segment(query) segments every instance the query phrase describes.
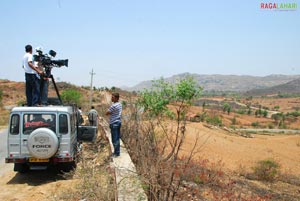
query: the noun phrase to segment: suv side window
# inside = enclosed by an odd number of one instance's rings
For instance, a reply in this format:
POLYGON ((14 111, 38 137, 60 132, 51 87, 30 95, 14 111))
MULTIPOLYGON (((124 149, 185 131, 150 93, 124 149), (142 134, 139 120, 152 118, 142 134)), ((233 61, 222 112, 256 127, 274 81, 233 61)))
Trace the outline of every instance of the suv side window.
POLYGON ((19 130, 20 116, 16 114, 13 114, 11 117, 10 130, 10 134, 17 135, 19 134, 19 130))
POLYGON ((60 114, 59 117, 59 133, 66 134, 68 133, 68 122, 67 115, 65 114, 60 114))

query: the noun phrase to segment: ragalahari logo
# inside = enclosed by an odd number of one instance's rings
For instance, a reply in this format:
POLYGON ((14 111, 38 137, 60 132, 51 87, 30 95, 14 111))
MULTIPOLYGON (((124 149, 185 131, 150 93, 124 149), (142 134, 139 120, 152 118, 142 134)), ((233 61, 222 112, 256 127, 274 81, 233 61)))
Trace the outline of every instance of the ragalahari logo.
POLYGON ((298 6, 297 7, 297 3, 285 3, 269 2, 261 2, 260 7, 260 9, 264 10, 279 11, 296 11, 298 6))

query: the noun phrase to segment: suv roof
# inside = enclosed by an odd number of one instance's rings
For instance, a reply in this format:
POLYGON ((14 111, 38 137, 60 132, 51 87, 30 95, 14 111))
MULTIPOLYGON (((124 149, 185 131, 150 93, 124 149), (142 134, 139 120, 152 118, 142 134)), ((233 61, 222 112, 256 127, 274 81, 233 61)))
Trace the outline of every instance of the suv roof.
POLYGON ((28 107, 24 106, 26 107, 14 107, 11 112, 42 112, 67 112, 72 113, 73 111, 73 107, 71 106, 52 106, 36 107, 28 107))

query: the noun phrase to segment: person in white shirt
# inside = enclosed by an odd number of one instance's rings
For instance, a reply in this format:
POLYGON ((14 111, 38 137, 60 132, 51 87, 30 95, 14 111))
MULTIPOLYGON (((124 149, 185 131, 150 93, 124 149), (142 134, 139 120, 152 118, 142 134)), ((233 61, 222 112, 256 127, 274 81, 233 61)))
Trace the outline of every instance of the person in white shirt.
POLYGON ((88 119, 91 127, 92 126, 98 126, 98 120, 99 116, 98 118, 98 113, 94 106, 91 106, 91 109, 88 113, 88 119))
POLYGON ((25 54, 23 58, 23 68, 25 72, 25 76, 26 86, 25 85, 26 92, 27 106, 36 106, 39 104, 40 90, 40 81, 38 77, 38 75, 42 75, 43 73, 38 67, 33 65, 32 46, 30 45, 26 45, 25 48, 26 53, 25 54))

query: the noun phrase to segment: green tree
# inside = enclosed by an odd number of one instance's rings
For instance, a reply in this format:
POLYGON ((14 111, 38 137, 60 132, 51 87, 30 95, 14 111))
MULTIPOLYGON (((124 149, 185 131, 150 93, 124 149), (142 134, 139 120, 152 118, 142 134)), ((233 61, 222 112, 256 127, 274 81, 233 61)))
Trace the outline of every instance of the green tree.
POLYGON ((231 107, 228 107, 227 110, 227 114, 229 115, 231 111, 231 107))
MULTIPOLYGON (((149 195, 151 197, 155 197, 155 200, 173 200, 182 182, 184 172, 191 160, 197 144, 197 139, 190 154, 183 162, 179 157, 186 134, 186 115, 193 101, 200 96, 202 89, 191 77, 187 77, 174 84, 170 84, 162 79, 154 81, 152 89, 141 92, 139 97, 138 104, 143 110, 143 116, 134 119, 139 119, 143 117, 147 117, 147 124, 149 126, 146 132, 141 135, 137 132, 136 138, 133 135, 131 130, 131 138, 136 139, 133 145, 140 148, 133 152, 138 154, 138 159, 139 167, 144 167, 145 172, 141 173, 147 178, 143 178, 146 182, 149 195), (170 129, 170 122, 165 121, 168 117, 175 120, 175 126, 170 129), (172 111, 168 106, 172 105, 172 111)), ((141 129, 145 129, 145 125, 143 125, 141 129)), ((138 122, 133 125, 139 125, 138 122)))
POLYGON ((223 111, 224 113, 227 112, 228 114, 229 115, 231 111, 231 107, 229 103, 224 103, 223 107, 223 111))
POLYGON ((116 91, 116 87, 114 86, 112 86, 111 89, 112 92, 115 92, 116 91))
POLYGON ((66 90, 62 92, 61 96, 63 103, 72 104, 80 105, 81 101, 81 95, 82 97, 81 93, 75 90, 71 89, 67 90, 66 90))
POLYGON ((127 103, 125 100, 122 100, 121 103, 124 109, 125 107, 126 109, 127 103))
POLYGON ((251 112, 251 108, 248 108, 247 114, 250 115, 251 115, 252 111, 251 112))
POLYGON ((264 110, 262 111, 263 117, 267 117, 268 113, 268 111, 266 110, 264 110))

